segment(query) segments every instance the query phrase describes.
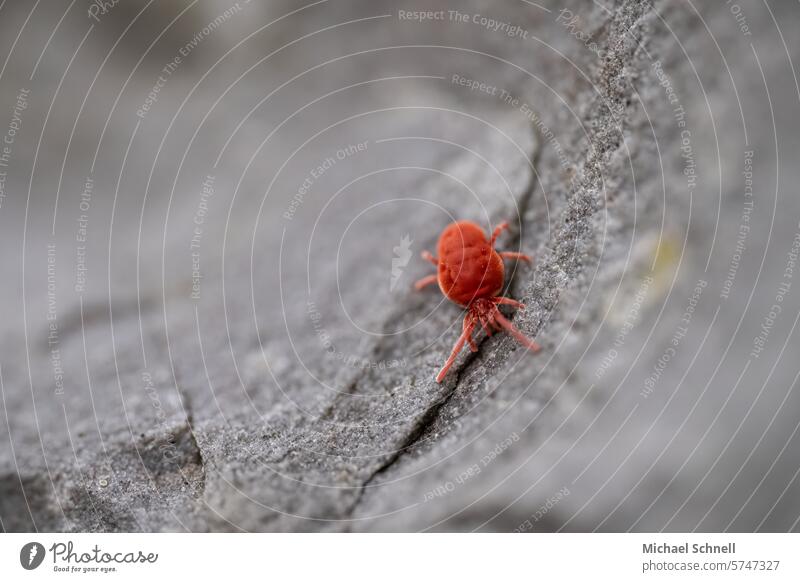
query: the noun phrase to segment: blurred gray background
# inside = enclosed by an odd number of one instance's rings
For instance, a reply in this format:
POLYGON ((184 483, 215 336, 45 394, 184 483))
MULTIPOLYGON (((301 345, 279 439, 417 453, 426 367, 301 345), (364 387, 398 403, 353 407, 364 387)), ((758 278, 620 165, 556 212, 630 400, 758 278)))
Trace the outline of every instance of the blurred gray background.
POLYGON ((4 283, 0 288, 0 527, 7 531, 787 531, 800 529, 800 457, 797 334, 800 300, 799 119, 800 5, 796 2, 547 2, 218 1, 8 2, 0 3, 0 265, 4 283), (433 288, 415 294, 410 284, 432 270, 419 256, 452 219, 472 219, 488 229, 507 219, 513 225, 497 245, 534 255, 533 266, 510 264, 507 294, 528 304, 512 321, 544 346, 534 357, 505 336, 479 337, 480 353, 463 352, 443 384, 433 380, 460 332, 462 311, 433 288))

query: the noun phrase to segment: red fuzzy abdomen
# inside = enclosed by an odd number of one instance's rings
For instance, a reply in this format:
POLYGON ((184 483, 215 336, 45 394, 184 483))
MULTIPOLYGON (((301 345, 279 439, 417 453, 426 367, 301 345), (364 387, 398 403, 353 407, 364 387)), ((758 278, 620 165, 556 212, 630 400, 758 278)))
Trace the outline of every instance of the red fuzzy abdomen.
POLYGON ((474 223, 469 221, 454 222, 444 229, 438 241, 438 283, 443 293, 453 302, 466 306, 476 299, 495 296, 501 291, 504 280, 504 267, 501 257, 490 245, 482 229, 474 223))

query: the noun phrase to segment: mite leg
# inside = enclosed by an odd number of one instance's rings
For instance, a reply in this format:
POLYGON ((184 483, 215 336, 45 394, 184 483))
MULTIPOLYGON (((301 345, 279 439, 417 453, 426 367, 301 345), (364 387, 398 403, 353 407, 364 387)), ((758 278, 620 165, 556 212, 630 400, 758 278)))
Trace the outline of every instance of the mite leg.
POLYGON ((509 305, 516 309, 524 309, 525 305, 522 303, 512 299, 505 297, 494 297, 492 300, 493 303, 498 304, 502 304, 509 305))
POLYGON ((495 228, 491 237, 490 241, 490 245, 493 246, 499 234, 509 227, 508 221, 504 221, 495 228))
POLYGON ((450 355, 442 368, 436 377, 436 382, 441 383, 450 368, 469 337, 470 337, 475 323, 470 322, 463 330, 450 355))
POLYGON ((438 266, 439 262, 437 258, 432 255, 429 251, 425 250, 421 252, 421 257, 425 260, 431 263, 435 266, 438 266))
POLYGON ((502 252, 498 252, 502 259, 511 259, 522 260, 531 264, 532 260, 530 256, 519 252, 513 252, 506 251, 502 252))
POLYGON ((481 316, 479 321, 481 325, 487 336, 491 337, 493 334, 491 323, 492 321, 483 316, 481 316))
POLYGON ((493 317, 494 321, 500 325, 504 329, 522 345, 532 352, 537 352, 542 348, 536 342, 526 336, 509 321, 496 309, 493 317))
POLYGON ((430 275, 422 278, 415 282, 414 287, 416 290, 420 290, 429 285, 437 282, 437 275, 433 274, 435 275, 430 275))
POLYGON ((462 331, 465 332, 469 331, 467 338, 470 348, 472 352, 478 352, 478 347, 474 340, 472 336, 472 331, 476 325, 474 321, 469 316, 465 316, 463 322, 463 326, 462 331))

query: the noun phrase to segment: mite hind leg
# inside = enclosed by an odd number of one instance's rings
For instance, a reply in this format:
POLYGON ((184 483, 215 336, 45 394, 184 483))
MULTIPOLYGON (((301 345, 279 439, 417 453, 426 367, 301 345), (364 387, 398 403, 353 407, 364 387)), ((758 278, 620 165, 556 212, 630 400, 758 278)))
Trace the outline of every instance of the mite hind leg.
POLYGON ((435 266, 438 266, 439 262, 437 258, 432 255, 433 254, 426 250, 421 251, 421 257, 425 260, 431 263, 435 266))
POLYGON ((490 245, 493 246, 496 240, 501 233, 505 230, 509 228, 509 225, 507 221, 504 221, 497 226, 494 230, 490 240, 490 245))
POLYGON ((532 259, 529 255, 517 252, 504 251, 498 253, 502 259, 513 259, 525 261, 531 264, 532 259))
MULTIPOLYGON (((422 278, 415 282, 414 287, 417 290, 421 290, 427 286, 437 282, 437 275, 433 274, 422 278)), ((425 250, 421 252, 421 257, 425 260, 438 267, 439 262, 437 258, 432 255, 429 251, 425 250)))
POLYGON ((429 275, 418 280, 414 284, 414 288, 419 291, 428 286, 432 284, 437 282, 437 275, 429 275))

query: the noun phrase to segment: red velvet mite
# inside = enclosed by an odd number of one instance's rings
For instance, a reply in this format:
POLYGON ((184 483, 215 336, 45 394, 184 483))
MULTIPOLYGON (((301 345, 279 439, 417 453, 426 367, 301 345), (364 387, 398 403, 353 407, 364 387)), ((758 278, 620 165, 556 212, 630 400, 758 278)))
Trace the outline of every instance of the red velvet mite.
POLYGON ((447 226, 439 237, 437 248, 438 259, 425 250, 421 256, 436 266, 439 273, 422 278, 415 283, 415 288, 419 290, 437 281, 444 295, 453 302, 468 309, 463 321, 463 330, 449 357, 436 377, 436 382, 441 382, 454 362, 466 342, 474 353, 478 348, 471 336, 478 322, 488 335, 492 336, 492 328, 506 331, 533 353, 541 349, 537 343, 527 337, 502 315, 498 308, 500 304, 510 305, 517 309, 525 308, 523 304, 509 298, 497 296, 503 288, 505 270, 503 260, 507 258, 531 261, 530 256, 515 252, 497 252, 494 247, 495 241, 501 232, 509 227, 506 221, 498 226, 488 240, 483 230, 472 221, 458 221, 447 226))

